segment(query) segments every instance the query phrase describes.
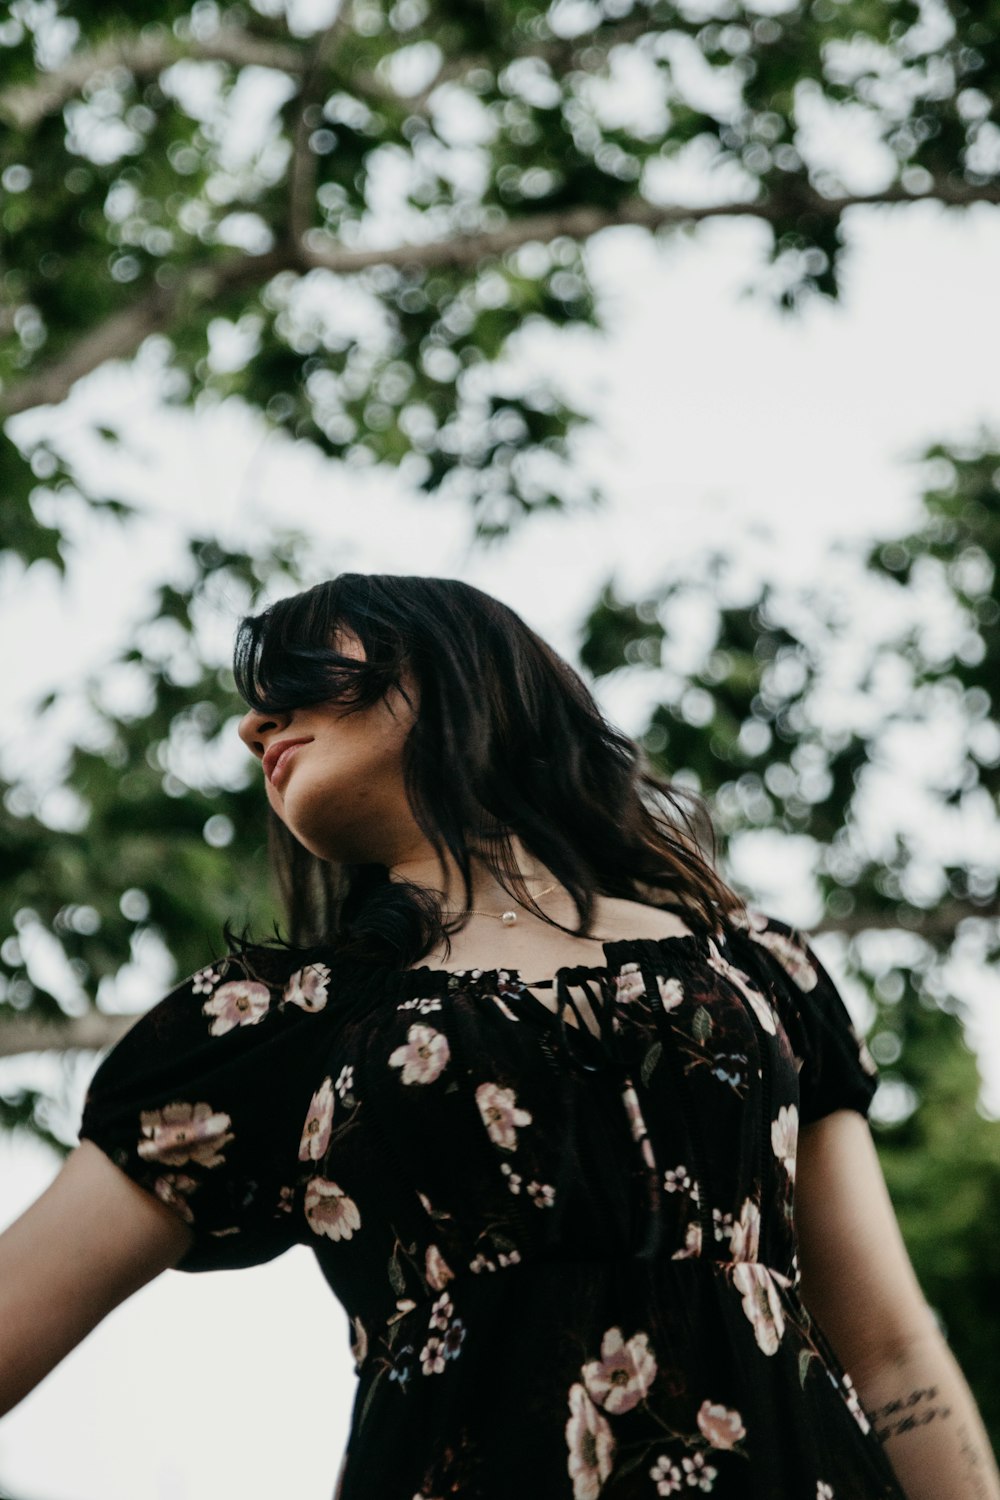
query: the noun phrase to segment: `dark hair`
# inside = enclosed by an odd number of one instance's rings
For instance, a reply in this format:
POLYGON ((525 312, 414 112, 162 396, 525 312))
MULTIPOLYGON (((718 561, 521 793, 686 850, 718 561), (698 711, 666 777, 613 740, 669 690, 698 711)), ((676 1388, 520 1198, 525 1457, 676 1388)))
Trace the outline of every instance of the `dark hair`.
MULTIPOLYGON (((690 924, 715 932, 733 911, 745 916, 745 904, 714 870, 715 835, 701 797, 654 774, 640 745, 609 724, 579 675, 505 604, 463 581, 431 577, 344 573, 240 620, 235 641, 234 674, 238 691, 249 707, 268 713, 335 700, 343 713, 366 708, 396 688, 409 703, 400 674, 407 668, 420 693, 417 715, 404 747, 404 781, 416 820, 438 856, 450 852, 465 880, 465 908, 472 905, 470 855, 478 854, 509 894, 559 929, 589 938, 595 894, 678 908, 690 924), (572 895, 581 925, 575 930, 546 918, 525 888, 514 861, 510 837, 514 834, 572 895), (361 639, 365 660, 339 654, 332 644, 341 625, 361 639), (710 847, 708 859, 699 849, 698 821, 710 847), (681 807, 686 798, 695 808, 695 818, 681 807)), ((305 849, 269 807, 269 852, 288 927, 287 941, 276 932, 277 944, 307 949, 322 944, 346 959, 409 967, 462 928, 468 917, 443 918, 439 899, 421 886, 391 879, 385 865, 330 864, 305 849)))

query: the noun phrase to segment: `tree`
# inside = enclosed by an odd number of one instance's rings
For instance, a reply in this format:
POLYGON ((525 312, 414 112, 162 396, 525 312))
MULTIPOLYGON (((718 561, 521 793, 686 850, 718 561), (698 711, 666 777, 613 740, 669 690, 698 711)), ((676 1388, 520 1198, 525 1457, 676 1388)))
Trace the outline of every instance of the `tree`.
MULTIPOLYGON (((496 536, 529 511, 588 499, 567 458, 578 413, 544 383, 513 379, 506 363, 526 325, 561 328, 597 319, 580 242, 608 225, 690 232, 705 218, 750 214, 771 231, 769 271, 757 291, 790 312, 810 295, 836 298, 847 210, 930 198, 954 206, 997 201, 996 120, 1000 17, 962 4, 813 0, 771 15, 731 0, 713 17, 661 0, 578 8, 555 3, 464 5, 445 0, 347 0, 311 32, 293 31, 281 1, 111 4, 69 0, 50 8, 18 0, 0 31, 0 173, 6 193, 0 285, 0 408, 9 415, 63 400, 85 374, 156 336, 165 341, 165 400, 190 403, 236 395, 274 424, 338 461, 404 464, 418 489, 467 494, 480 536, 496 536), (809 143, 817 125, 861 115, 868 124, 884 180, 877 192, 852 192, 849 169, 809 143), (705 203, 676 203, 673 184, 692 162, 705 169, 705 203)), ((49 441, 5 451, 2 547, 59 560, 58 536, 33 511, 35 481, 71 488, 75 477, 49 441)))

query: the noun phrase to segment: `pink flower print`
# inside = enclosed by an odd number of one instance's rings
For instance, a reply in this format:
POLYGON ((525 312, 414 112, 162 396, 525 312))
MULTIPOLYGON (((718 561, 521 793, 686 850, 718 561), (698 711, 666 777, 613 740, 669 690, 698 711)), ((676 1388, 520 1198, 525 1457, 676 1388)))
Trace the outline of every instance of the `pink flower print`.
POLYGON ((683 1483, 682 1472, 667 1457, 661 1456, 649 1471, 650 1478, 655 1482, 658 1495, 667 1496, 681 1490, 683 1483))
POLYGON ((851 1377, 845 1369, 841 1376, 841 1383, 845 1390, 847 1397, 847 1404, 858 1425, 863 1433, 868 1433, 870 1429, 870 1423, 862 1408, 851 1377))
POLYGON ((745 997, 765 1031, 772 1035, 776 1035, 776 1025, 773 1012, 765 997, 753 986, 748 976, 725 959, 711 939, 708 939, 708 965, 735 986, 745 997))
POLYGON ((757 1344, 765 1354, 772 1355, 777 1351, 784 1333, 785 1323, 780 1299, 767 1266, 755 1261, 744 1261, 734 1265, 731 1270, 733 1282, 742 1295, 742 1307, 753 1326, 757 1344))
POLYGON ((664 1189, 668 1192, 689 1192, 691 1185, 691 1179, 684 1164, 680 1164, 675 1169, 667 1169, 664 1174, 664 1189))
POLYGON ((194 1217, 186 1198, 198 1185, 196 1179, 182 1173, 167 1173, 154 1180, 153 1189, 158 1198, 176 1211, 183 1220, 189 1224, 193 1223, 194 1217))
POLYGON ((731 1259, 735 1261, 756 1261, 758 1255, 761 1218, 759 1208, 755 1201, 748 1197, 743 1201, 739 1219, 732 1227, 729 1246, 731 1259))
POLYGON ((158 1110, 140 1112, 141 1137, 137 1147, 138 1155, 145 1160, 155 1161, 167 1166, 180 1166, 191 1160, 208 1169, 224 1163, 223 1148, 235 1138, 228 1128, 232 1122, 228 1114, 214 1111, 209 1103, 173 1102, 158 1110))
POLYGON ((657 1361, 648 1346, 648 1336, 643 1332, 638 1332, 625 1342, 620 1327, 611 1327, 603 1335, 600 1359, 587 1362, 582 1368, 581 1374, 589 1395, 598 1405, 614 1415, 629 1411, 645 1397, 657 1373, 657 1361))
POLYGON ((353 1065, 348 1064, 342 1067, 336 1081, 335 1087, 338 1094, 342 1100, 346 1095, 350 1093, 353 1086, 353 1065))
POLYGON ((425 1277, 430 1287, 435 1290, 441 1290, 447 1282, 454 1278, 454 1273, 444 1259, 437 1245, 433 1244, 428 1246, 425 1255, 425 1277))
POLYGON ((399 1003, 396 1007, 397 1011, 410 1010, 415 1009, 422 1015, 435 1011, 439 1011, 442 1007, 440 998, 433 997, 429 998, 412 998, 399 1003))
POLYGON ((360 1317, 354 1316, 351 1320, 353 1336, 351 1344, 351 1353, 355 1362, 355 1372, 359 1371, 367 1356, 368 1346, 368 1338, 367 1331, 360 1317))
POLYGON ((420 1354, 422 1373, 427 1375, 444 1372, 447 1357, 444 1344, 440 1337, 429 1337, 420 1354))
POLYGON ((804 992, 812 992, 818 981, 818 975, 806 952, 788 936, 765 926, 762 930, 749 932, 750 937, 770 952, 786 971, 798 987, 804 992))
POLYGON ((720 1449, 730 1449, 747 1434, 739 1412, 719 1403, 713 1403, 706 1399, 702 1403, 697 1415, 697 1422, 701 1431, 711 1446, 720 1449))
POLYGON ((304 1205, 305 1214, 311 1230, 318 1235, 324 1235, 333 1240, 350 1239, 361 1223, 360 1211, 354 1200, 348 1196, 338 1184, 320 1177, 314 1177, 306 1185, 304 1205))
POLYGON ((782 1106, 771 1126, 771 1141, 774 1154, 781 1162, 790 1180, 794 1183, 795 1175, 799 1118, 797 1105, 793 1104, 788 1106, 782 1106))
POLYGON ((397 1311, 386 1320, 386 1326, 390 1326, 405 1317, 416 1308, 417 1304, 413 1299, 405 1298, 398 1298, 395 1304, 397 1311))
POLYGON ((547 1184, 541 1184, 533 1180, 527 1187, 527 1193, 533 1200, 536 1207, 550 1207, 554 1205, 555 1187, 547 1184))
POLYGON ((693 1456, 682 1458, 682 1466, 685 1472, 687 1484, 707 1492, 711 1491, 717 1471, 712 1465, 706 1465, 704 1454, 696 1452, 693 1456))
POLYGON ((633 961, 623 965, 615 980, 616 998, 619 1003, 627 1004, 645 996, 646 992, 645 983, 639 965, 633 961))
POLYGON ((449 1060, 450 1052, 448 1041, 444 1034, 427 1024, 418 1022, 410 1025, 407 1034, 407 1042, 396 1048, 388 1058, 390 1066, 402 1068, 401 1079, 402 1084, 429 1084, 437 1079, 449 1060))
POLYGON ((248 980, 237 980, 221 985, 202 1007, 203 1014, 215 1017, 209 1029, 211 1035, 223 1035, 238 1026, 257 1024, 269 1010, 270 992, 266 985, 248 980))
POLYGON ((712 1212, 714 1236, 717 1241, 730 1238, 733 1232, 732 1214, 728 1212, 724 1213, 713 1205, 712 1212))
POLYGON ((502 1267, 519 1263, 521 1259, 520 1252, 515 1249, 507 1253, 499 1252, 498 1257, 498 1264, 502 1267))
POLYGON ((512 1021, 516 1022, 520 1019, 511 1009, 504 999, 498 995, 493 995, 492 998, 497 1007, 506 1017, 512 1021))
POLYGON ((672 1011, 682 1002, 684 995, 683 985, 680 979, 676 977, 667 978, 658 974, 657 981, 659 994, 663 1010, 672 1011))
POLYGON ((209 965, 192 976, 191 983, 192 992, 197 995, 210 992, 221 976, 209 965))
POLYGON ((469 1263, 469 1268, 471 1272, 478 1273, 483 1270, 496 1271, 496 1263, 491 1260, 482 1252, 478 1252, 473 1261, 469 1263))
POLYGON ((531 1124, 533 1116, 527 1110, 517 1107, 515 1090, 487 1081, 476 1088, 476 1101, 491 1140, 502 1149, 512 1151, 517 1146, 516 1127, 531 1124))
POLYGON ((522 1176, 514 1171, 512 1167, 509 1163, 505 1162, 501 1164, 501 1172, 507 1176, 509 1190, 515 1195, 520 1192, 522 1183, 522 1176))
POLYGON ((834 1500, 834 1492, 833 1487, 821 1480, 817 1482, 816 1500, 834 1500))
POLYGON ((433 1303, 428 1327, 445 1330, 454 1311, 454 1307, 450 1295, 444 1291, 433 1303))
POLYGON ((279 1190, 277 1207, 280 1212, 291 1212, 293 1207, 294 1195, 294 1188, 290 1186, 282 1186, 279 1190))
POLYGON ((687 1258, 700 1256, 702 1249, 702 1235, 700 1222, 696 1220, 688 1223, 686 1231, 686 1238, 684 1248, 674 1252, 671 1258, 687 1258))
POLYGON ((633 1139, 639 1144, 645 1163, 651 1169, 655 1171, 656 1165, 638 1098, 631 1080, 626 1078, 622 1093, 633 1139))
POLYGON ((313 1095, 301 1138, 298 1155, 300 1161, 319 1160, 327 1150, 331 1133, 334 1110, 334 1096, 332 1080, 329 1076, 324 1079, 319 1090, 313 1095))
POLYGON ((284 1001, 298 1006, 308 1012, 318 1012, 326 1007, 328 996, 328 987, 331 970, 323 962, 305 966, 291 975, 284 987, 283 996, 284 1001))
POLYGON ((570 1415, 566 1423, 565 1434, 568 1447, 568 1472, 573 1484, 573 1500, 598 1500, 602 1486, 612 1472, 615 1441, 609 1423, 589 1398, 583 1385, 574 1382, 569 1391, 570 1415))

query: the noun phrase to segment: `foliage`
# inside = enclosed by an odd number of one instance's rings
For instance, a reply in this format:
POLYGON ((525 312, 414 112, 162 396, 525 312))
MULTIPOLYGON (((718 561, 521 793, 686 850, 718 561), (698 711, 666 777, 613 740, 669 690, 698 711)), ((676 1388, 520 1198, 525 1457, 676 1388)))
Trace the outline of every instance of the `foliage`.
MULTIPOLYGON (((593 499, 569 461, 576 413, 522 352, 529 333, 591 323, 598 317, 580 243, 601 227, 629 223, 684 231, 721 212, 756 216, 770 236, 756 291, 791 311, 809 296, 837 297, 845 211, 855 203, 994 201, 1000 20, 994 9, 904 0, 799 0, 778 13, 733 1, 712 7, 648 0, 581 7, 559 0, 467 6, 444 0, 353 0, 291 9, 278 0, 107 5, 85 0, 14 0, 0 29, 0 178, 3 188, 0 296, 0 409, 10 414, 63 399, 85 373, 160 336, 169 357, 163 399, 181 404, 232 396, 337 462, 402 464, 418 489, 467 495, 480 537, 496 537, 530 511, 593 499), (846 120, 866 122, 883 181, 877 192, 854 193, 848 168, 810 140, 846 120), (676 185, 695 163, 706 176, 704 204, 676 203, 676 185)), ((25 558, 59 558, 58 537, 32 510, 34 481, 72 487, 73 475, 51 445, 12 437, 0 465, 5 500, 0 545, 25 558)))

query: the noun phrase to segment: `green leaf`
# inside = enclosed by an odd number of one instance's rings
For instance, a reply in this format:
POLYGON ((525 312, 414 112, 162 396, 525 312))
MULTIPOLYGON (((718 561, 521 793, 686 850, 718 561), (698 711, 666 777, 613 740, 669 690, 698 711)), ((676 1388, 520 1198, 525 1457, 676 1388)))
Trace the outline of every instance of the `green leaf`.
POLYGON ((643 1085, 648 1086, 650 1079, 662 1056, 662 1042, 656 1041, 648 1048, 643 1057, 640 1069, 640 1075, 643 1085))
POLYGON ((692 1032, 696 1040, 702 1045, 711 1037, 714 1027, 714 1023, 710 1012, 705 1005, 699 1005, 694 1012, 692 1019, 692 1032))

